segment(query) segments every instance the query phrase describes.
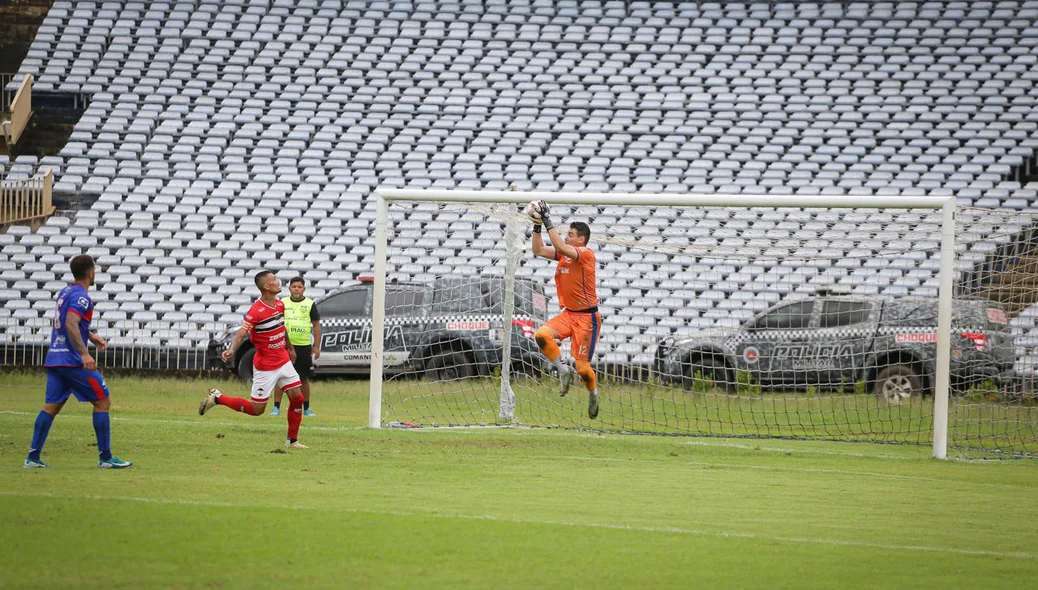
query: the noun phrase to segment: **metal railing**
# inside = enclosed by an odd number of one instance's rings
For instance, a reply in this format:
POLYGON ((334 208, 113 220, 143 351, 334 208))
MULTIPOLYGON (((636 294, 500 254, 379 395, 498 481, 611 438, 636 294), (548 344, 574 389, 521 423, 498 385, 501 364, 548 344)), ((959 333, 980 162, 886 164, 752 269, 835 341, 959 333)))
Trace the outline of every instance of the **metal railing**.
MULTIPOLYGON (((213 341, 229 329, 227 324, 215 323, 118 320, 107 321, 102 318, 93 320, 92 329, 109 342, 106 351, 99 351, 91 345, 90 350, 101 369, 149 372, 221 372, 231 374, 217 356, 224 349, 213 341)), ((49 345, 53 323, 47 318, 23 319, 9 317, 0 319, 0 369, 20 367, 42 367, 49 345)), ((596 361, 595 366, 600 379, 622 383, 651 383, 659 377, 648 348, 636 347, 606 355, 596 361)), ((1028 397, 1035 397, 1038 386, 1038 338, 1019 335, 1014 338, 1015 364, 1013 369, 1015 384, 1007 389, 1028 397)))
POLYGON ((0 112, 7 112, 14 95, 13 93, 8 93, 6 89, 7 85, 11 83, 17 74, 13 73, 0 73, 0 112))
MULTIPOLYGON (((156 321, 142 322, 127 320, 108 322, 102 320, 93 322, 94 331, 108 342, 106 350, 100 351, 91 345, 90 350, 100 369, 143 371, 181 371, 186 372, 220 370, 224 367, 211 357, 208 347, 212 336, 221 332, 217 326, 200 326, 195 322, 173 323, 156 321)), ((41 367, 48 350, 52 328, 51 321, 45 318, 27 319, 3 318, 0 322, 0 366, 17 367, 41 367)))
POLYGON ((51 168, 43 168, 41 172, 29 179, 0 181, 0 225, 23 222, 52 215, 55 210, 53 203, 53 174, 51 168))

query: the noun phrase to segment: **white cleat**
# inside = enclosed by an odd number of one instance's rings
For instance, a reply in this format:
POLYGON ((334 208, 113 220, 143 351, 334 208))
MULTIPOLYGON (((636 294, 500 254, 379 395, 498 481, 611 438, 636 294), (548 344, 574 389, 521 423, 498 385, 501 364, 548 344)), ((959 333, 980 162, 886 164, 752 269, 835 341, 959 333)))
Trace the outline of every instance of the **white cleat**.
POLYGON ((559 376, 560 382, 560 397, 565 397, 573 382, 575 374, 575 371, 569 367, 563 366, 559 376))
POLYGON ((33 459, 28 457, 24 460, 23 467, 26 468, 47 468, 49 466, 39 459, 33 459))
POLYGON ((599 397, 597 389, 589 391, 588 415, 590 419, 596 419, 599 413, 599 397))
POLYGON ((203 399, 199 406, 199 415, 203 415, 212 408, 217 405, 216 399, 221 393, 217 388, 211 388, 206 398, 203 399))
POLYGON ((308 449, 309 447, 298 441, 292 442, 286 440, 285 446, 288 448, 297 449, 308 449))

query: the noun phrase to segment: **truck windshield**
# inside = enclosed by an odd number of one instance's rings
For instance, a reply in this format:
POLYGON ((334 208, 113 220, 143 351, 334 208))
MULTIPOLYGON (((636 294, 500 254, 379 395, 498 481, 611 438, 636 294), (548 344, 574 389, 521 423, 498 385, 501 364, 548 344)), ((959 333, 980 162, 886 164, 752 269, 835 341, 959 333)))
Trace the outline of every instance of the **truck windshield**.
MULTIPOLYGON (((434 314, 467 313, 492 314, 503 314, 505 282, 501 277, 441 277, 435 281, 432 289, 430 311, 434 314)), ((529 281, 519 279, 515 281, 515 314, 533 315, 533 304, 534 290, 529 281)))

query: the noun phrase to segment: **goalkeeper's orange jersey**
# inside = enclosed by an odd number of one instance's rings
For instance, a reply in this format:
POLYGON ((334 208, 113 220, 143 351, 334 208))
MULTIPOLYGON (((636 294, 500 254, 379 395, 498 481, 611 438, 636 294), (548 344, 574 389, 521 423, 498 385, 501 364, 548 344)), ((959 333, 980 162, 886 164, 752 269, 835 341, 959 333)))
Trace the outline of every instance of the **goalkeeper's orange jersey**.
POLYGON ((570 259, 557 252, 558 265, 556 269, 555 278, 560 307, 573 311, 587 310, 598 305, 598 300, 596 286, 596 269, 597 263, 595 255, 591 249, 584 247, 576 248, 578 256, 576 260, 570 259))

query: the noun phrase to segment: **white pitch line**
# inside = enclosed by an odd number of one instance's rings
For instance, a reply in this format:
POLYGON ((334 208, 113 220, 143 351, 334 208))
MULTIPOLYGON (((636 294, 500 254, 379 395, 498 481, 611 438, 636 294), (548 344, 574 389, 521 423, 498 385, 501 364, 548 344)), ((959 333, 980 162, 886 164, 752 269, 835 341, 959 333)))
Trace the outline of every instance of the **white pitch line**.
MULTIPOLYGON (((473 432, 500 431, 516 435, 533 435, 540 434, 632 442, 644 441, 651 442, 696 438, 695 435, 674 435, 660 436, 637 434, 620 434, 603 431, 589 432, 585 430, 575 430, 559 427, 542 427, 508 424, 510 425, 442 427, 404 428, 382 429, 414 433, 447 432, 462 434, 473 432)), ((884 459, 911 460, 915 457, 887 454, 872 454, 831 450, 772 447, 723 442, 719 440, 684 440, 681 444, 696 446, 730 448, 757 451, 792 453, 808 453, 826 455, 884 459)), ((761 438, 755 440, 761 443, 773 442, 777 439, 761 438)), ((812 441, 804 439, 805 443, 819 442, 840 444, 840 441, 812 441)))
MULTIPOLYGON (((381 427, 385 431, 417 433, 479 434, 490 432, 506 432, 512 436, 535 435, 549 435, 632 442, 655 442, 677 440, 696 437, 667 437, 580 431, 557 428, 531 427, 519 425, 476 426, 407 428, 395 428, 381 427)), ((880 453, 875 454, 847 451, 816 449, 809 446, 811 442, 835 442, 839 441, 803 441, 805 446, 796 448, 761 446, 759 443, 767 443, 775 439, 761 438, 757 444, 744 444, 705 439, 683 440, 680 444, 695 446, 725 448, 780 453, 810 454, 906 461, 923 459, 923 457, 904 456, 880 453)), ((249 428, 264 428, 275 424, 212 422, 161 420, 113 416, 113 421, 167 424, 190 426, 219 426, 249 428)), ((347 426, 333 427, 311 425, 307 420, 305 428, 317 431, 350 431, 367 430, 368 426, 347 426)), ((950 462, 986 464, 1003 460, 957 458, 948 458, 950 462)), ((0 415, 36 416, 38 412, 0 410, 0 415)), ((70 419, 86 419, 86 416, 70 415, 70 419)))
MULTIPOLYGON (((493 431, 507 432, 511 435, 550 435, 630 442, 642 442, 646 443, 687 439, 679 443, 684 445, 795 454, 812 454, 845 457, 866 458, 903 461, 930 460, 929 454, 917 456, 880 453, 875 454, 849 451, 831 450, 811 448, 812 444, 824 443, 866 446, 869 445, 880 446, 881 443, 802 439, 803 447, 770 447, 765 445, 775 442, 780 439, 763 437, 754 440, 756 445, 726 442, 723 438, 701 437, 694 435, 670 435, 662 436, 634 433, 624 434, 601 431, 573 430, 562 427, 541 427, 521 425, 498 425, 482 427, 467 426, 449 427, 402 428, 393 430, 417 433, 440 432, 449 432, 459 434, 493 431)), ((954 463, 980 464, 1001 463, 1006 459, 995 459, 950 457, 945 460, 954 463)), ((901 448, 924 450, 923 446, 905 444, 901 448)))
MULTIPOLYGON (((186 426, 196 426, 209 427, 214 426, 237 427, 249 429, 262 429, 280 427, 284 425, 279 421, 263 423, 259 421, 234 423, 212 421, 208 420, 167 420, 113 416, 112 420, 117 422, 136 423, 171 424, 186 426)), ((317 426, 306 424, 305 428, 309 430, 322 431, 349 431, 366 429, 366 426, 341 426, 337 427, 323 426, 317 426)), ((0 411, 0 414, 31 416, 38 415, 36 413, 13 411, 0 411)), ((92 419, 87 416, 77 415, 61 415, 61 419, 92 419)))
MULTIPOLYGON (((573 430, 562 428, 532 427, 519 425, 498 427, 502 432, 506 430, 516 434, 548 434, 605 440, 624 441, 632 442, 639 441, 653 442, 681 440, 681 444, 693 446, 730 448, 746 450, 791 453, 808 453, 826 455, 899 460, 911 460, 915 457, 889 454, 875 454, 806 448, 772 447, 759 445, 777 441, 773 438, 752 439, 758 443, 753 445, 727 442, 720 438, 698 438, 694 435, 671 435, 661 436, 637 434, 621 434, 604 431, 598 432, 589 432, 585 430, 573 430)), ((450 427, 435 428, 400 429, 412 432, 452 431, 461 432, 470 427, 448 428, 450 427)), ((813 441, 804 439, 805 447, 812 443, 828 443, 841 444, 840 441, 819 440, 813 441)), ((875 444, 866 442, 853 444, 875 444)), ((846 441, 842 444, 852 444, 846 441)))
MULTIPOLYGON (((588 438, 599 440, 636 441, 654 441, 677 440, 673 437, 664 438, 648 436, 589 433, 582 431, 503 425, 501 426, 469 427, 381 428, 386 431, 411 433, 418 435, 427 433, 482 434, 489 432, 507 432, 511 435, 542 435, 588 438)), ((206 427, 213 426, 236 427, 248 429, 263 429, 280 425, 278 424, 256 422, 252 423, 245 422, 237 423, 205 421, 168 420, 112 416, 113 422, 171 424, 193 427, 199 426, 206 427)), ((709 441, 685 441, 681 443, 708 447, 728 447, 753 451, 764 450, 774 450, 766 447, 757 448, 753 446, 709 441)), ((782 452, 810 453, 898 459, 906 459, 892 455, 875 455, 833 452, 808 449, 781 449, 782 452)), ((304 428, 317 431, 342 431, 365 430, 367 426, 344 426, 340 427, 312 426, 308 420, 304 428)), ((36 416, 38 412, 31 412, 0 410, 0 415, 36 416)), ((63 415, 63 419, 88 419, 85 415, 63 415)))
MULTIPOLYGON (((1027 552, 1006 552, 981 549, 967 549, 921 545, 906 545, 819 538, 792 537, 777 535, 765 535, 732 531, 715 531, 677 527, 661 527, 588 522, 559 521, 498 516, 487 514, 433 513, 412 511, 290 506, 281 505, 277 509, 287 508, 299 511, 332 511, 365 515, 486 521, 510 524, 553 526, 648 533, 674 534, 760 541, 836 547, 854 547, 902 552, 909 551, 1002 558, 1038 559, 1038 554, 1027 552)), ((196 506, 226 508, 256 508, 251 504, 226 502, 120 496, 80 496, 76 499, 133 502, 166 505, 196 506)), ((56 499, 67 501, 68 495, 0 491, 0 496, 13 496, 56 499)))
MULTIPOLYGON (((717 467, 728 469, 750 469, 782 471, 796 473, 819 473, 845 476, 899 479, 956 485, 967 485, 1009 487, 1027 487, 1008 484, 997 484, 986 482, 974 482, 876 472, 788 467, 762 465, 684 461, 683 464, 696 466, 717 467)), ((235 423, 208 421, 165 420, 125 417, 113 417, 115 421, 130 423, 147 423, 209 428, 214 427, 229 427, 250 430, 276 430, 284 426, 279 422, 270 423, 244 421, 235 423)), ((877 455, 831 452, 806 449, 776 449, 727 443, 714 443, 698 441, 688 441, 680 444, 727 447, 753 451, 770 450, 795 453, 818 453, 830 455, 844 455, 856 457, 876 457, 907 460, 911 459, 889 455, 877 455)), ((598 457, 588 456, 545 456, 544 459, 582 460, 586 461, 665 464, 670 462, 658 460, 598 457)), ((367 426, 348 426, 332 427, 307 424, 304 429, 321 432, 338 432, 366 430, 367 426)), ((467 428, 399 429, 408 432, 443 432, 466 433, 485 432, 490 429, 474 430, 467 428)), ((550 432, 542 429, 501 428, 510 433, 550 432)), ((567 436, 590 436, 585 433, 552 430, 552 434, 567 436)), ((593 436, 590 438, 613 440, 629 440, 622 435, 607 436, 593 436)), ((35 413, 15 411, 0 411, 0 414, 29 416, 35 413)), ((87 420, 87 416, 72 415, 66 418, 87 420)))

